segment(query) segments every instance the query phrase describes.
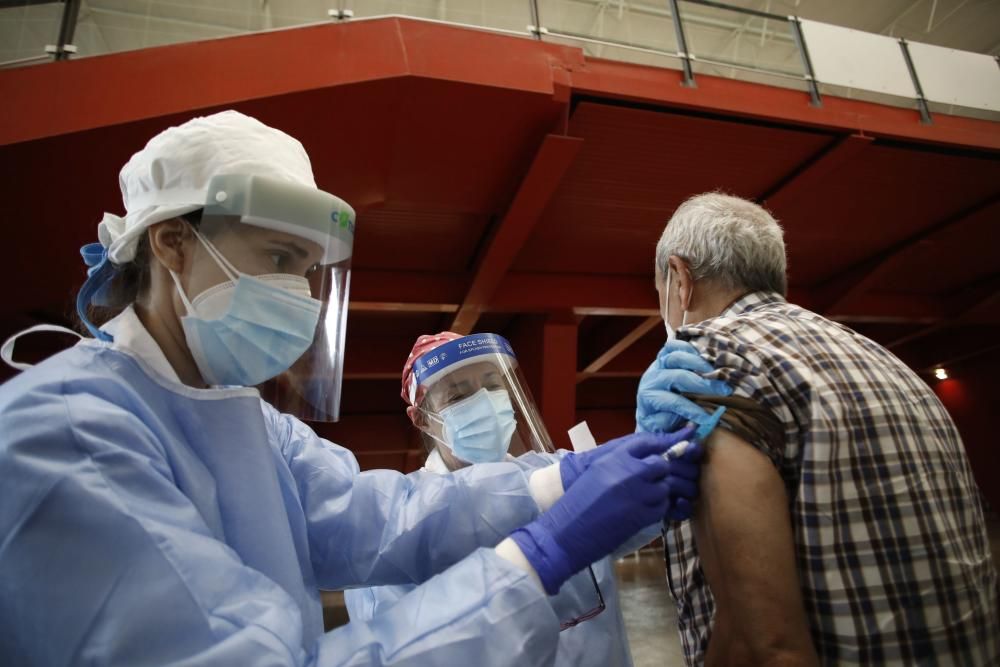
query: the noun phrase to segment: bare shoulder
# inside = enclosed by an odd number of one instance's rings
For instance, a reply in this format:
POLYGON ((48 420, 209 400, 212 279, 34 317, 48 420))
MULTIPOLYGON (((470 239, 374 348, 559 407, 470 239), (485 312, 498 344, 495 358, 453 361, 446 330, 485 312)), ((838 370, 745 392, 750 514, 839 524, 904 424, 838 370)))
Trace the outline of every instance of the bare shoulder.
POLYGON ((719 428, 708 441, 708 455, 702 478, 702 488, 694 523, 695 538, 703 569, 717 605, 716 623, 706 665, 764 664, 815 665, 815 658, 800 592, 789 503, 784 483, 771 460, 762 452, 731 432, 719 428))

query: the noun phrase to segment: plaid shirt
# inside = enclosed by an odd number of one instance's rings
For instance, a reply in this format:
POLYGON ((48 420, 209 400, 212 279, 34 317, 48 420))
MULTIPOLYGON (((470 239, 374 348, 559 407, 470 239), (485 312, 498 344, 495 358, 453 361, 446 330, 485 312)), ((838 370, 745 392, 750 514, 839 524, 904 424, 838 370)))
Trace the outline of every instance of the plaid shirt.
MULTIPOLYGON (((787 487, 800 583, 813 640, 823 664, 906 665, 1000 665, 1000 629, 997 616, 997 576, 991 558, 980 501, 960 437, 948 414, 931 389, 897 358, 873 341, 770 293, 750 293, 737 301, 720 316, 682 329, 679 336, 689 340, 717 367, 713 375, 730 383, 736 395, 747 396, 770 409, 784 425, 783 443, 752 442, 772 461, 787 487)), ((700 566, 690 522, 668 524, 665 536, 669 587, 678 607, 680 632, 688 665, 703 664, 714 615, 714 602, 700 566)))

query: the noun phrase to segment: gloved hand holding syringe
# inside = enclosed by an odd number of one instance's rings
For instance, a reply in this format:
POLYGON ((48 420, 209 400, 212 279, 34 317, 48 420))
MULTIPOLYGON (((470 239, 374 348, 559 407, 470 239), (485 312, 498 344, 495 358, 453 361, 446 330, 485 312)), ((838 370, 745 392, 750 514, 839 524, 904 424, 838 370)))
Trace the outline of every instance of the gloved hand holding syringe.
POLYGON ((718 424, 726 410, 725 406, 719 406, 705 423, 701 424, 695 432, 693 438, 689 440, 685 439, 672 446, 663 456, 668 460, 674 460, 679 459, 686 453, 693 442, 697 446, 704 442, 718 424))

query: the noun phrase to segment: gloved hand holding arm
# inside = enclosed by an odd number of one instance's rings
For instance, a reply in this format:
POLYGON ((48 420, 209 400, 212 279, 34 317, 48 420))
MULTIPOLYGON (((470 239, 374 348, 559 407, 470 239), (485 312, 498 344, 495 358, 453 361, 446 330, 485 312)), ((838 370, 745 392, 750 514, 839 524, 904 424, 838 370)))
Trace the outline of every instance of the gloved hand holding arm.
POLYGON ((666 432, 678 428, 686 422, 702 425, 712 417, 702 409, 680 393, 695 393, 722 396, 730 396, 733 390, 723 381, 706 379, 702 376, 714 370, 710 363, 699 356, 696 348, 689 343, 672 339, 665 344, 643 375, 637 392, 636 432, 666 432))
MULTIPOLYGON (((697 482, 675 472, 691 473, 689 462, 668 460, 663 456, 671 446, 691 436, 693 428, 670 435, 641 434, 632 436, 592 463, 553 506, 539 518, 512 533, 510 537, 536 572, 547 593, 554 594, 571 575, 608 554, 642 528, 663 519, 674 504, 673 495, 693 499, 697 492, 697 482)), ((503 551, 504 543, 497 550, 503 551)))

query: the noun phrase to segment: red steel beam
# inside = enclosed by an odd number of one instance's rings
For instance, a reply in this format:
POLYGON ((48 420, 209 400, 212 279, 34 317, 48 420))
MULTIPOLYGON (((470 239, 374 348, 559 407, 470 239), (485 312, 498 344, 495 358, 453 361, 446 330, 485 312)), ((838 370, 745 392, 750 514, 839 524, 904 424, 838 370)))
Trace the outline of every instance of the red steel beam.
POLYGON ((833 171, 857 158, 871 145, 873 138, 852 133, 833 141, 817 155, 812 156, 794 169, 779 182, 760 195, 757 199, 763 202, 770 208, 779 208, 804 195, 821 189, 824 182, 833 171))
POLYGON ((931 372, 937 368, 941 368, 950 369, 978 358, 1000 350, 1000 343, 996 343, 984 347, 948 358, 943 359, 922 369, 925 372, 931 372))
POLYGON ((615 379, 622 378, 639 378, 647 368, 637 368, 632 369, 614 370, 615 371, 601 370, 590 374, 585 378, 581 378, 578 374, 578 382, 588 379, 596 378, 605 379, 611 378, 615 379))
POLYGON ((577 374, 577 382, 581 382, 597 373, 610 362, 656 326, 663 324, 662 317, 658 314, 649 317, 629 332, 577 374))
POLYGON ((920 338, 912 338, 906 343, 892 351, 908 365, 919 372, 928 373, 941 366, 950 372, 954 366, 965 363, 982 355, 991 353, 998 344, 998 334, 1000 327, 993 325, 979 325, 964 323, 959 326, 935 327, 934 331, 922 332, 920 338))
POLYGON ((960 225, 986 211, 995 209, 1000 212, 1000 195, 995 195, 929 226, 849 268, 814 290, 824 312, 832 312, 849 311, 851 301, 870 289, 892 264, 895 258, 942 231, 960 225))
MULTIPOLYGON (((579 316, 659 316, 659 309, 651 277, 513 272, 503 277, 492 298, 484 305, 483 310, 493 312, 544 313, 556 311, 570 311, 579 316)), ((395 271, 355 270, 352 278, 351 309, 357 311, 456 312, 462 280, 457 274, 395 271)), ((905 322, 931 324, 951 315, 947 302, 937 297, 900 294, 865 293, 852 300, 849 308, 826 316, 841 322, 888 323, 905 322)), ((813 309, 813 293, 794 287, 789 290, 788 301, 813 309)))
POLYGON ((351 308, 359 310, 383 310, 390 306, 402 309, 415 310, 414 306, 423 306, 427 312, 455 312, 463 297, 464 275, 451 273, 434 273, 411 271, 394 271, 363 269, 353 269, 351 277, 351 308))
MULTIPOLYGON (((518 273, 510 273, 498 288, 489 305, 489 310, 508 312, 545 312, 558 309, 572 309, 577 315, 646 316, 658 315, 659 309, 651 278, 620 276, 597 276, 582 274, 518 273)), ((875 293, 864 295, 855 301, 849 311, 837 313, 831 318, 844 322, 913 322, 932 323, 949 315, 945 302, 939 298, 916 295, 875 293)), ((789 301, 811 309, 812 293, 800 288, 791 288, 788 295, 789 301)))
POLYGON ((652 277, 616 276, 606 276, 590 274, 557 274, 516 272, 508 274, 499 286, 490 302, 490 309, 502 311, 542 312, 570 308, 580 315, 600 315, 649 316, 657 314, 658 308, 652 277))
POLYGON ((550 199, 584 143, 578 138, 550 134, 546 136, 507 212, 491 239, 487 248, 480 261, 467 293, 449 329, 465 335, 470 332, 498 286, 545 210, 550 199))
POLYGON ((984 311, 992 307, 1000 301, 1000 276, 995 275, 979 284, 963 290, 968 296, 958 297, 962 302, 958 311, 950 314, 933 323, 928 326, 889 342, 886 347, 891 350, 896 350, 915 341, 922 339, 946 329, 972 322, 984 311))
MULTIPOLYGON (((950 357, 944 357, 932 363, 924 361, 915 361, 913 355, 907 355, 903 360, 917 372, 928 373, 939 367, 950 370, 960 365, 968 363, 980 357, 993 353, 1000 348, 1000 342, 976 347, 971 350, 963 348, 963 352, 950 357)), ((601 370, 588 375, 586 379, 609 379, 640 378, 646 368, 638 367, 611 371, 601 370)))
POLYGON ((994 324, 997 320, 997 307, 1000 303, 1000 275, 996 274, 974 285, 966 287, 961 290, 961 295, 957 298, 963 322, 972 323, 983 321, 994 324))
POLYGON ((900 323, 913 322, 930 324, 948 317, 950 313, 947 302, 941 298, 921 295, 889 293, 866 293, 855 299, 848 311, 837 313, 823 313, 830 319, 848 324, 853 322, 862 323, 900 323))
POLYGON ((540 409, 543 421, 556 447, 567 449, 571 449, 567 432, 576 422, 576 396, 575 385, 577 357, 578 327, 576 317, 571 313, 566 312, 551 315, 542 326, 541 383, 540 409))
POLYGON ((458 309, 458 304, 450 303, 424 302, 393 302, 359 301, 352 300, 349 304, 349 310, 353 312, 422 312, 455 313, 458 309))
MULTIPOLYGON (((547 313, 557 311, 572 311, 575 315, 638 316, 660 316, 652 279, 641 276, 605 276, 585 274, 539 273, 516 272, 505 275, 492 298, 483 306, 484 311, 518 313, 547 313)), ((461 292, 461 276, 445 273, 357 270, 351 284, 351 309, 357 311, 456 312, 461 292)), ((953 314, 945 300, 937 297, 903 294, 864 293, 852 299, 849 308, 829 312, 827 316, 839 322, 912 322, 932 324, 953 314)), ((808 289, 790 288, 787 300, 815 310, 813 294, 808 289)))

